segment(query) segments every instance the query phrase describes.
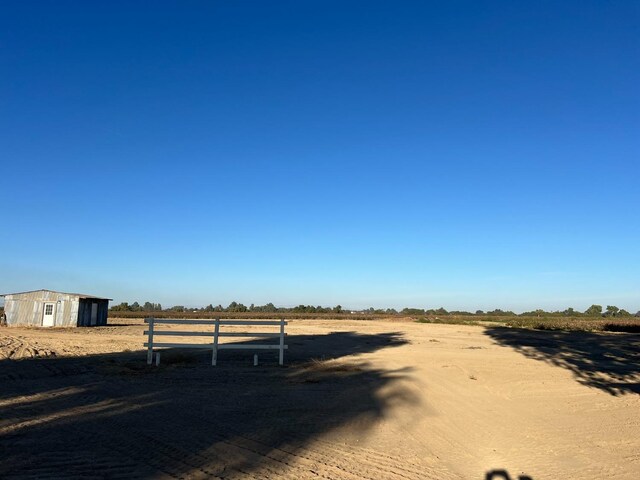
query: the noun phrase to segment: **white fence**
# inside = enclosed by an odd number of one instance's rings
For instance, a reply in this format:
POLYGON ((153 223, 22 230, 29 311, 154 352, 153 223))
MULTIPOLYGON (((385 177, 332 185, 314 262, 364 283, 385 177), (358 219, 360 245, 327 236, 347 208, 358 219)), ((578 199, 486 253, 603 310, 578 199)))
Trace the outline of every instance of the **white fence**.
POLYGON ((283 319, 276 321, 260 320, 192 319, 167 319, 145 318, 145 322, 150 326, 143 333, 149 337, 143 345, 148 348, 147 359, 148 364, 152 364, 154 349, 164 347, 206 349, 212 350, 212 365, 216 366, 218 350, 229 349, 242 349, 251 350, 258 349, 279 350, 279 364, 284 365, 284 350, 289 348, 284 342, 286 334, 284 329, 287 322, 283 319), (155 342, 153 338, 159 336, 202 337, 211 337, 211 343, 207 344, 155 342), (279 344, 230 343, 219 344, 219 337, 228 337, 279 338, 279 344), (266 333, 262 332, 221 332, 220 328, 226 326, 238 326, 236 325, 257 326, 279 326, 279 332, 266 333), (200 331, 196 332, 190 331, 164 330, 156 329, 156 326, 165 324, 176 325, 213 325, 213 331, 200 331))

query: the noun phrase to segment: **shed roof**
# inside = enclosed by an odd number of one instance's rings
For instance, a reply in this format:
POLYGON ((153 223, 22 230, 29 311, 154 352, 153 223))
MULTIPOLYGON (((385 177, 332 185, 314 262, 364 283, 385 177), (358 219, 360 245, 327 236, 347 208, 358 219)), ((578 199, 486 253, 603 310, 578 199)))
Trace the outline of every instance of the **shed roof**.
POLYGON ((37 292, 41 291, 45 291, 49 292, 62 294, 76 296, 83 299, 90 299, 107 300, 111 301, 114 300, 110 298, 100 297, 92 295, 79 293, 61 292, 48 289, 40 289, 36 290, 20 292, 0 294, 0 297, 4 297, 8 295, 17 295, 37 292))

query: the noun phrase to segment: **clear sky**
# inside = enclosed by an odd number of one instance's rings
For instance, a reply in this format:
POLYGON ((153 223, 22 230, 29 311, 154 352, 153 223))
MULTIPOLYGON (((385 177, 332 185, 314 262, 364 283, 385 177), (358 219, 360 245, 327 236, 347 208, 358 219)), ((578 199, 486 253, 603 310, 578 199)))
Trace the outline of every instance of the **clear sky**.
POLYGON ((148 301, 195 306, 228 302, 393 307, 444 307, 448 309, 583 309, 593 303, 612 304, 635 312, 640 309, 640 1, 512 2, 291 1, 3 2, 0 6, 0 167, 2 222, 0 228, 0 293, 43 288, 108 295, 116 301, 148 301))

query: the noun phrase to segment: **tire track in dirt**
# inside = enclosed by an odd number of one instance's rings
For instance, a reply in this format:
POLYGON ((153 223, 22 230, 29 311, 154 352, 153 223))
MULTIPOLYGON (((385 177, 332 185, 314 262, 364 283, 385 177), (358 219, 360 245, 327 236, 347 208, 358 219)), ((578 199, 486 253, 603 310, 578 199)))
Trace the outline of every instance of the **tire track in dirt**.
MULTIPOLYGON (((363 458, 357 472, 345 465, 334 457, 329 457, 313 450, 303 449, 296 451, 276 447, 237 435, 227 437, 216 434, 204 434, 191 431, 188 445, 192 448, 184 449, 175 444, 186 445, 186 439, 175 443, 176 433, 168 426, 164 429, 154 429, 153 434, 128 430, 137 441, 127 443, 126 453, 135 452, 135 457, 158 467, 173 465, 166 473, 177 476, 186 470, 192 474, 197 471, 204 475, 225 478, 321 478, 332 478, 350 480, 389 478, 425 478, 421 475, 410 477, 393 475, 387 470, 374 469, 377 475, 368 475, 369 463, 363 458), (138 449, 139 444, 147 445, 149 448, 138 449), (242 466, 249 465, 250 469, 242 466)), ((214 431, 228 428, 208 421, 205 417, 190 417, 193 422, 209 424, 207 430, 214 431)))
MULTIPOLYGON (((350 444, 344 448, 338 448, 334 442, 330 442, 322 439, 315 439, 313 444, 322 445, 321 454, 330 458, 335 458, 335 455, 339 455, 349 459, 349 461, 358 463, 364 458, 367 462, 385 472, 390 471, 403 478, 428 478, 424 469, 407 464, 406 460, 377 451, 350 444)), ((438 471, 442 475, 451 475, 451 473, 441 469, 434 470, 433 466, 429 465, 430 475, 438 471)), ((447 478, 444 476, 437 476, 433 478, 447 478)))
MULTIPOLYGON (((419 469, 406 468, 401 459, 349 445, 343 448, 327 442, 314 441, 312 445, 294 445, 297 440, 285 447, 278 447, 234 433, 226 436, 213 433, 227 427, 200 415, 187 415, 182 421, 208 426, 204 431, 200 428, 191 432, 176 432, 170 423, 146 431, 135 423, 144 423, 143 418, 134 423, 112 418, 104 429, 93 431, 81 428, 75 431, 75 440, 80 445, 109 445, 110 453, 101 451, 99 457, 90 451, 80 450, 71 455, 50 453, 39 455, 30 462, 18 462, 20 475, 13 478, 40 478, 52 476, 60 478, 90 477, 89 473, 99 471, 101 478, 119 478, 164 475, 168 478, 273 479, 285 479, 316 478, 354 480, 441 478, 419 469)), ((44 438, 42 447, 55 440, 44 438)))
MULTIPOLYGON (((314 437, 292 435, 296 427, 279 425, 278 420, 259 422, 259 429, 263 437, 228 428, 232 422, 216 422, 215 409, 200 410, 199 406, 209 400, 206 396, 181 386, 171 392, 172 400, 184 405, 177 422, 154 422, 150 415, 167 418, 176 410, 157 408, 145 413, 124 416, 110 415, 100 428, 90 429, 80 421, 73 429, 74 444, 81 445, 81 451, 61 458, 39 454, 29 462, 14 456, 8 463, 22 473, 17 478, 43 478, 54 472, 56 478, 90 477, 91 467, 100 456, 101 478, 160 478, 164 478, 285 479, 318 478, 348 480, 403 480, 437 478, 455 478, 448 474, 437 474, 432 465, 417 466, 407 465, 406 460, 350 444, 339 444, 314 437), (109 445, 109 452, 85 451, 85 445, 109 445), (176 431, 175 424, 199 426, 191 431, 176 431), (284 434, 268 434, 271 429, 284 434), (275 445, 269 437, 278 441, 275 445), (144 428, 151 423, 153 428, 144 428)), ((59 385, 60 377, 87 374, 72 381, 79 385, 89 385, 100 378, 93 370, 75 368, 74 361, 68 361, 63 368, 43 366, 44 362, 20 362, 21 368, 13 380, 38 381, 39 387, 59 385), (44 385, 40 381, 44 376, 49 378, 44 385)), ((74 393, 74 410, 85 417, 94 414, 83 407, 95 406, 119 389, 119 382, 126 391, 127 380, 115 379, 106 392, 91 391, 74 393)), ((18 417, 11 423, 29 426, 30 420, 42 418, 41 407, 30 408, 28 398, 23 396, 24 400, 18 417)), ((148 386, 164 383, 160 379, 150 376, 143 379, 148 386)), ((55 433, 51 437, 37 440, 45 448, 54 443, 55 433)), ((46 422, 64 422, 64 416, 54 416, 46 422)), ((0 478, 11 473, 0 468, 0 478)), ((23 432, 19 431, 10 437, 19 439, 23 432)), ((3 432, 16 431, 9 424, 3 432)), ((37 420, 32 426, 38 428, 37 420)), ((19 450, 19 443, 13 446, 19 450)))
MULTIPOLYGON (((291 438, 287 445, 275 446, 229 429, 227 425, 221 425, 208 421, 206 417, 189 415, 190 421, 198 424, 209 423, 209 431, 225 430, 232 434, 226 437, 208 434, 195 438, 191 436, 192 441, 201 440, 199 447, 206 447, 216 438, 215 449, 220 449, 219 458, 240 458, 253 457, 252 463, 259 464, 261 472, 259 478, 275 473, 277 478, 301 478, 305 476, 347 479, 365 479, 376 480, 380 478, 399 479, 430 478, 431 472, 431 465, 428 472, 424 469, 407 467, 405 461, 388 455, 382 455, 374 451, 347 445, 341 448, 328 441, 313 441, 311 445, 303 440, 291 438)), ((446 476, 439 475, 433 478, 446 478, 446 476)))
POLYGON ((25 358, 46 357, 57 355, 54 351, 29 342, 22 337, 18 336, 18 337, 2 333, 4 334, 0 338, 0 360, 8 359, 15 360, 25 358))

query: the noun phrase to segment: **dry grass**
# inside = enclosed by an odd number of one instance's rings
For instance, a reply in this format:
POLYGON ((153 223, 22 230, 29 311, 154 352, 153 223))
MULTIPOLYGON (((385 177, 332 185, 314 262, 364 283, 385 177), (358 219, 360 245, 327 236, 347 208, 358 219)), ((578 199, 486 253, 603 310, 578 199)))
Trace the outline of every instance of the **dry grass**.
POLYGON ((531 318, 529 317, 518 317, 516 318, 509 318, 505 324, 512 327, 545 330, 561 330, 603 332, 623 332, 636 333, 640 332, 640 318, 631 317, 629 318, 574 318, 552 317, 531 318))
POLYGON ((417 323, 480 325, 488 322, 501 324, 508 327, 543 330, 588 331, 595 332, 617 332, 640 333, 640 318, 636 317, 613 318, 591 317, 527 317, 511 316, 489 317, 443 316, 439 317, 422 317, 415 319, 417 323))
POLYGON ((415 321, 419 323, 440 324, 450 324, 473 325, 480 325, 480 319, 474 317, 468 316, 455 316, 451 316, 433 317, 420 317, 415 321))
POLYGON ((361 363, 345 362, 332 359, 331 360, 317 359, 313 359, 300 365, 295 371, 295 373, 289 376, 289 381, 293 383, 317 383, 329 379, 344 378, 359 374, 365 370, 366 365, 361 363))

